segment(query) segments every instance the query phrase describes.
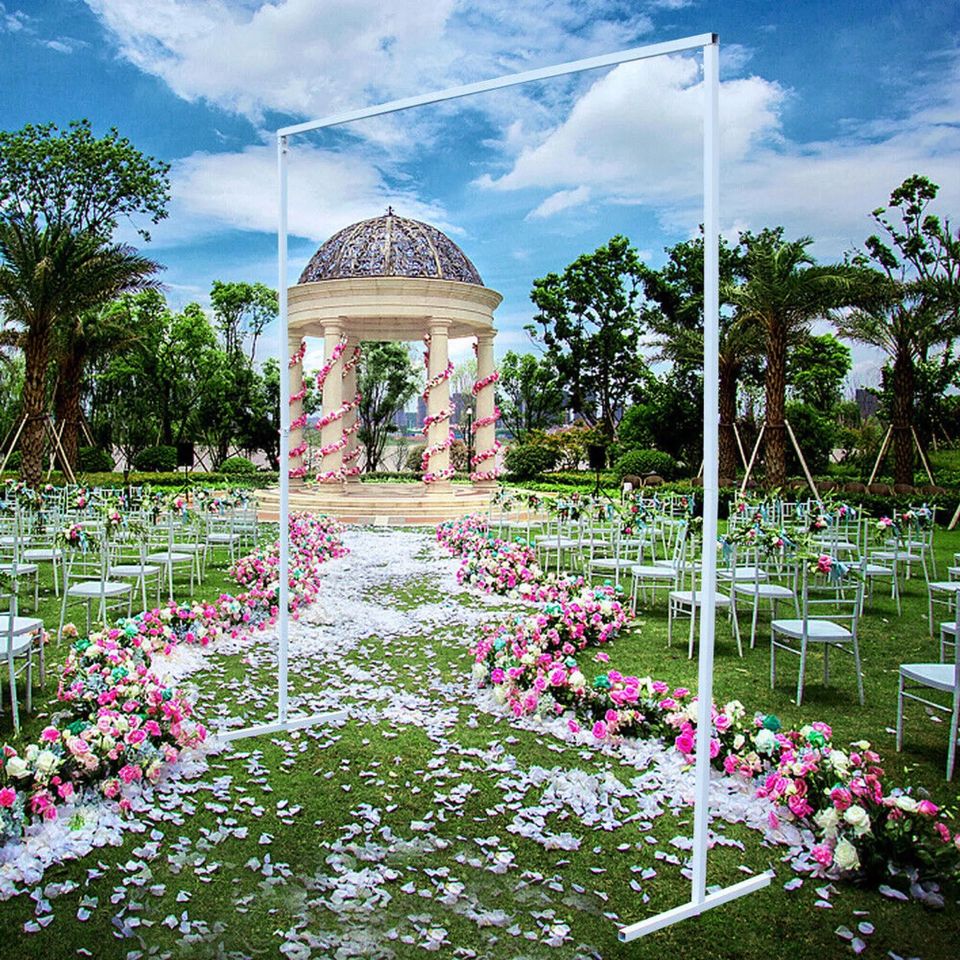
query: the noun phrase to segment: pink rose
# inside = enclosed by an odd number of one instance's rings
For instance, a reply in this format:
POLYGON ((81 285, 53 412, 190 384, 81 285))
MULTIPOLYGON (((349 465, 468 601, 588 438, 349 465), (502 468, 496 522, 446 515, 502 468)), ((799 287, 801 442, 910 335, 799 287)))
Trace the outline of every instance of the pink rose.
POLYGON ((829 845, 823 844, 812 847, 811 852, 815 860, 824 867, 829 867, 833 861, 833 852, 829 845))
POLYGON ((917 806, 917 812, 926 816, 934 816, 939 812, 939 807, 931 801, 925 799, 920 801, 917 806))
POLYGON ((593 726, 592 731, 594 738, 598 740, 602 740, 606 738, 608 732, 606 723, 603 721, 597 721, 593 726))
MULTIPOLYGON (((8 808, 12 807, 16 800, 16 791, 10 787, 0 788, 0 808, 8 808)), ((949 841, 949 831, 947 831, 947 838, 949 841)))

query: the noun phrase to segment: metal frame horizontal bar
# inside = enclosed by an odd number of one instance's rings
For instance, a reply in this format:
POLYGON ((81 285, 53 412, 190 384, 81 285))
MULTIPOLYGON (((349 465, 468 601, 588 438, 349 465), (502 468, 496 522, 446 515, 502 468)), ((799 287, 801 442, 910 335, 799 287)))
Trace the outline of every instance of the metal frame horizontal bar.
POLYGON ((346 710, 308 715, 291 716, 285 720, 276 722, 250 726, 234 730, 221 730, 216 733, 215 739, 225 742, 256 736, 288 732, 319 724, 347 720, 348 714, 346 710))
POLYGON ((621 928, 618 932, 619 942, 629 942, 690 917, 697 916, 705 911, 748 894, 769 886, 773 876, 772 871, 763 873, 709 894, 700 902, 692 901, 640 922, 621 928))
POLYGON ((373 106, 345 112, 277 129, 277 137, 284 137, 422 106, 533 82, 659 56, 695 50, 716 42, 717 34, 702 34, 696 36, 650 45, 532 70, 416 96, 396 100, 373 106))

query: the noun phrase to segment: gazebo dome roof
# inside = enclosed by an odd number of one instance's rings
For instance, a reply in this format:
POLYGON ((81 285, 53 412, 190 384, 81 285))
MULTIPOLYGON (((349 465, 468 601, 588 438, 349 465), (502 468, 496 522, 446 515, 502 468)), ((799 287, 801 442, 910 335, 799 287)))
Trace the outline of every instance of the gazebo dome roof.
POLYGON ((405 277, 437 279, 483 285, 482 279, 473 264, 456 243, 435 227, 423 222, 397 216, 389 206, 386 215, 358 222, 341 230, 320 246, 299 278, 298 284, 361 277, 405 277))

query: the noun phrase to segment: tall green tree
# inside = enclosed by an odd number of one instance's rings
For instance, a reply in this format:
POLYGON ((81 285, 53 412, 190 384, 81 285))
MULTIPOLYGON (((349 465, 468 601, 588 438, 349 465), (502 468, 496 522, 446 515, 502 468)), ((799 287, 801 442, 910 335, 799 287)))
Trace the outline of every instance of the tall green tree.
POLYGON ((892 399, 890 413, 894 439, 895 483, 912 484, 914 459, 912 433, 918 364, 927 363, 933 350, 944 346, 948 353, 960 327, 960 232, 953 232, 949 222, 928 211, 940 188, 922 175, 912 175, 891 193, 888 207, 873 211, 872 216, 880 231, 866 238, 866 252, 854 256, 852 262, 873 267, 873 284, 859 307, 836 322, 841 335, 881 348, 890 358, 892 399))
POLYGON ((503 423, 518 443, 523 443, 526 436, 533 430, 541 430, 561 422, 564 403, 564 394, 556 368, 547 358, 539 359, 534 354, 518 354, 508 350, 499 366, 500 377, 496 386, 497 397, 503 423))
POLYGON ((793 345, 788 360, 788 382, 795 399, 817 409, 821 414, 829 416, 841 402, 843 384, 852 366, 851 349, 831 334, 808 336, 793 345))
POLYGON ((277 317, 279 308, 277 292, 261 283, 251 283, 239 281, 227 282, 217 280, 213 282, 210 297, 211 303, 218 327, 224 339, 225 350, 232 356, 243 352, 245 342, 249 339, 249 360, 251 365, 256 355, 257 344, 267 325, 277 317))
POLYGON ((362 343, 362 354, 357 373, 358 390, 362 396, 358 410, 360 426, 357 437, 364 448, 364 471, 375 471, 382 461, 388 437, 397 430, 392 420, 415 394, 419 381, 419 374, 413 365, 406 343, 366 341, 362 343))
MULTIPOLYGON (((53 124, 28 125, 17 131, 0 131, 0 223, 3 227, 8 290, 13 270, 31 270, 19 279, 15 322, 22 327, 25 365, 24 412, 28 418, 23 437, 23 475, 30 483, 38 482, 46 402, 45 380, 52 357, 50 337, 53 323, 72 324, 77 313, 96 307, 125 289, 143 286, 132 272, 125 284, 116 272, 130 268, 137 255, 131 248, 114 246, 111 238, 122 220, 157 223, 165 217, 169 193, 168 165, 142 154, 114 129, 101 138, 94 137, 89 121, 79 120, 62 129, 53 124), (106 281, 104 264, 109 256, 113 258, 113 280, 106 281), (92 261, 95 250, 100 280, 94 282, 92 261), (28 304, 22 298, 29 290, 38 299, 28 304)), ((140 236, 149 241, 149 231, 138 225, 140 236)), ((141 269, 140 282, 149 275, 141 269)), ((140 258, 142 267, 150 262, 140 258)))
MULTIPOLYGON (((683 370, 702 370, 704 342, 703 335, 703 239, 680 242, 667 250, 668 260, 660 270, 643 269, 643 284, 647 301, 642 311, 643 322, 652 333, 662 359, 667 359, 683 370)), ((738 402, 738 390, 741 378, 755 363, 762 352, 762 338, 755 323, 743 319, 721 302, 718 361, 719 383, 719 443, 718 474, 723 478, 735 478, 737 468, 737 447, 735 430, 738 402)), ((720 238, 719 271, 723 291, 729 290, 735 280, 743 278, 743 258, 741 250, 720 238)))
POLYGON ((636 305, 640 292, 642 266, 636 251, 624 236, 614 236, 610 241, 593 252, 580 256, 560 274, 551 273, 534 281, 531 299, 539 311, 527 331, 547 348, 547 359, 553 364, 568 393, 570 409, 591 425, 598 425, 609 441, 614 438, 616 427, 633 392, 635 383, 644 366, 639 354, 640 330, 636 305))
MULTIPOLYGON (((18 131, 0 131, 0 219, 66 229, 75 233, 93 233, 103 241, 110 240, 122 219, 136 222, 144 218, 155 225, 167 216, 166 206, 169 201, 169 164, 144 155, 114 128, 101 138, 94 137, 90 122, 84 119, 72 122, 63 130, 53 123, 36 125, 28 124, 18 131)), ((146 242, 150 239, 148 231, 139 225, 137 231, 146 242)))
POLYGON ((788 345, 806 336, 813 320, 832 316, 833 311, 856 301, 861 294, 862 271, 847 265, 817 266, 807 249, 813 241, 810 237, 785 241, 781 227, 755 233, 741 233, 740 243, 744 251, 744 281, 729 285, 722 296, 734 306, 740 321, 754 325, 764 338, 766 366, 765 375, 765 478, 769 487, 781 487, 786 481, 786 449, 785 414, 788 345))
POLYGON ((47 410, 46 372, 50 361, 55 325, 107 301, 126 291, 145 288, 156 284, 152 277, 158 265, 125 246, 104 244, 95 234, 74 232, 65 224, 42 228, 34 221, 18 222, 0 221, 0 305, 6 322, 21 334, 25 368, 22 404, 26 421, 21 440, 22 458, 21 474, 28 484, 35 486, 41 482, 44 427, 47 410))

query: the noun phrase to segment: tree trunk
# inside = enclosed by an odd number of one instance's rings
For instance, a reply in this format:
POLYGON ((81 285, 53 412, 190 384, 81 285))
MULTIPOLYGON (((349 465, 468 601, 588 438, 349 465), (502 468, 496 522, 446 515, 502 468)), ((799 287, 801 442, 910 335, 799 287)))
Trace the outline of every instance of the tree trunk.
POLYGON ((765 383, 765 478, 768 489, 784 487, 786 481, 785 403, 786 377, 786 335, 780 322, 770 323, 767 335, 767 347, 765 383))
POLYGON ((54 400, 57 428, 60 432, 60 441, 66 459, 72 469, 76 472, 78 465, 79 434, 81 414, 81 386, 83 359, 75 354, 62 358, 54 400))
POLYGON ((22 397, 23 415, 27 419, 21 439, 22 458, 20 476, 30 487, 39 488, 42 477, 45 420, 47 412, 46 395, 46 377, 49 358, 49 332, 29 332, 24 345, 25 375, 22 397))
POLYGON ((912 359, 909 353, 901 350, 895 354, 893 372, 893 401, 891 410, 894 445, 894 483, 913 485, 913 474, 914 458, 911 428, 913 417, 914 372, 912 359))
POLYGON ((723 478, 736 479, 737 455, 736 438, 734 434, 734 426, 736 415, 737 381, 736 373, 721 365, 719 373, 719 436, 718 475, 723 478))

